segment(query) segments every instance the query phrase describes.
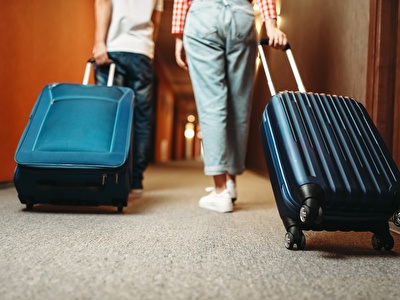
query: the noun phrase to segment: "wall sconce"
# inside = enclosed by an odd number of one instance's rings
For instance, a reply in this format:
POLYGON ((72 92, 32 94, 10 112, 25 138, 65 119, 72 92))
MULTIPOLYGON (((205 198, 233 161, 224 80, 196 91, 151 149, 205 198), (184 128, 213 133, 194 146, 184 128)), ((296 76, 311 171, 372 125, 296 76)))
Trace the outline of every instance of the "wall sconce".
POLYGON ((195 122, 196 119, 194 115, 190 115, 187 117, 187 121, 191 123, 195 122))
POLYGON ((186 139, 193 139, 195 135, 195 127, 194 123, 196 119, 194 115, 189 115, 187 118, 188 123, 186 123, 185 128, 184 135, 186 139))
POLYGON ((193 149, 194 145, 193 143, 193 139, 195 135, 195 128, 194 123, 187 122, 185 126, 184 137, 185 135, 185 158, 187 159, 191 159, 193 156, 193 149))
POLYGON ((184 135, 186 139, 191 139, 195 136, 194 125, 193 123, 187 123, 185 126, 185 128, 184 135))

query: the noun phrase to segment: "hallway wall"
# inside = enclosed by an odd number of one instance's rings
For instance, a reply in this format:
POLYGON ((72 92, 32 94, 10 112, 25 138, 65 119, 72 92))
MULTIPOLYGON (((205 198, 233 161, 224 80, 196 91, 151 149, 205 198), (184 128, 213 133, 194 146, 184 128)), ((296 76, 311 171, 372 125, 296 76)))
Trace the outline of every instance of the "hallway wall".
POLYGON ((94 22, 93 17, 93 0, 71 0, 65 1, 43 0, 34 1, 2 1, 0 13, 0 27, 2 31, 0 35, 0 97, 0 134, 2 145, 0 152, 0 181, 11 180, 15 166, 13 158, 18 142, 37 97, 44 85, 54 82, 81 82, 86 61, 90 57, 93 43, 94 22))
MULTIPOLYGON (((281 0, 277 5, 281 4, 280 13, 280 27, 288 36, 304 85, 308 91, 350 96, 365 104, 366 92, 369 19, 369 0, 305 0, 301 1, 293 0, 281 0)), ((262 173, 267 172, 262 150, 258 128, 260 123, 262 113, 270 97, 262 65, 258 64, 253 101, 253 109, 247 160, 248 167, 262 173)), ((270 67, 276 90, 298 90, 296 86, 285 55, 279 51, 266 49, 270 67)))
MULTIPOLYGON (((43 86, 52 82, 81 82, 83 74, 84 65, 92 50, 94 25, 92 0, 75 0, 63 1, 38 0, 34 1, 8 1, 3 4, 0 13, 0 26, 5 29, 0 36, 0 87, 0 137, 3 141, 0 153, 0 182, 12 179, 15 164, 13 158, 19 139, 26 124, 33 105, 43 86)), ((306 87, 310 91, 348 95, 364 103, 366 95, 367 57, 370 0, 302 0, 277 0, 280 11, 280 26, 288 34, 299 69, 306 87)), ((171 108, 165 111, 165 103, 172 106, 179 98, 175 99, 173 94, 178 89, 189 95, 188 87, 171 87, 160 84, 158 109, 162 114, 157 123, 156 146, 163 142, 167 150, 166 159, 183 156, 181 147, 175 143, 177 131, 175 111, 171 108)), ((270 96, 265 80, 264 72, 260 64, 257 70, 247 164, 249 168, 264 173, 266 171, 258 129, 262 112, 270 96)), ((268 56, 277 90, 296 88, 285 57, 281 52, 268 50, 268 56)), ((159 33, 172 40, 170 33, 171 10, 166 10, 163 15, 165 23, 159 33)), ((160 151, 160 146, 155 153, 156 161, 164 160, 160 151)), ((163 50, 173 58, 173 46, 163 50)), ((166 7, 172 6, 171 2, 166 2, 166 7)), ((160 82, 169 82, 160 78, 160 82)))

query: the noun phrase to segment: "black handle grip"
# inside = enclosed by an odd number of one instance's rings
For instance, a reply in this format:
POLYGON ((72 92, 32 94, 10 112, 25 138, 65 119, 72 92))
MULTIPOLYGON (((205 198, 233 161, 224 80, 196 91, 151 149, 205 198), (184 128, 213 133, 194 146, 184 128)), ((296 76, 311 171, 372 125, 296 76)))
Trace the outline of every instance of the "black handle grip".
MULTIPOLYGON (((263 38, 265 39, 261 39, 259 42, 260 45, 267 45, 268 47, 269 43, 269 38, 263 38)), ((284 51, 289 50, 287 49, 291 49, 291 47, 289 43, 287 43, 284 49, 284 51)))
MULTIPOLYGON (((87 62, 90 63, 94 64, 95 62, 96 64, 96 61, 94 57, 90 58, 89 58, 87 62)), ((111 60, 110 59, 110 64, 113 63, 115 63, 111 60)))
MULTIPOLYGON (((83 85, 87 85, 89 81, 89 78, 92 64, 95 64, 95 59, 92 57, 93 58, 89 58, 86 64, 86 66, 84 76, 82 83, 83 85)), ((107 86, 112 86, 114 78, 116 65, 115 64, 111 59, 110 61, 110 66, 108 78, 107 82, 107 86)))

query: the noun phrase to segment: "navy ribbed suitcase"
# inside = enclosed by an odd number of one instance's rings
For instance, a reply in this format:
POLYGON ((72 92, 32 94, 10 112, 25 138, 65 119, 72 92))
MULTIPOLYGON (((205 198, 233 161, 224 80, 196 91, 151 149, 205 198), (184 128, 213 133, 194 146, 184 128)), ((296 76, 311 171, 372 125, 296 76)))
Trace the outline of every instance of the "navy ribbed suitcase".
MULTIPOLYGON (((85 71, 84 84, 50 84, 44 87, 34 106, 27 125, 23 133, 16 151, 15 158, 17 165, 14 175, 14 182, 21 203, 26 204, 27 209, 32 209, 35 204, 84 205, 93 206, 106 205, 117 206, 119 213, 126 206, 131 184, 132 162, 131 148, 134 101, 134 95, 132 90, 128 88, 112 86, 99 86, 87 84, 91 61, 89 61, 85 71)), ((114 78, 112 73, 109 78, 114 78)))
POLYGON ((306 93, 289 46, 286 50, 300 92, 283 91, 276 94, 269 72, 263 48, 267 41, 261 41, 259 48, 272 96, 264 111, 260 128, 264 152, 279 213, 287 232, 285 236, 285 247, 291 250, 296 243, 298 249, 305 248, 305 238, 303 230, 354 231, 373 231, 372 244, 375 249, 392 249, 394 242, 389 230, 389 219, 393 218, 395 225, 400 226, 400 173, 378 131, 362 104, 351 98, 339 96, 311 93, 306 93))

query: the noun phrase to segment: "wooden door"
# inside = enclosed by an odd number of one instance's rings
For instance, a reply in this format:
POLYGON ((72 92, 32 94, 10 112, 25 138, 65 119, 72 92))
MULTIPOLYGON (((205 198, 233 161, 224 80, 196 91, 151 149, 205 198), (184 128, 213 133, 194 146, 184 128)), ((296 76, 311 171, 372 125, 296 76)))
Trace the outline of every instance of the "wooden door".
POLYGON ((397 0, 371 0, 370 13, 370 24, 367 79, 367 92, 366 107, 383 138, 393 155, 398 166, 400 166, 400 96, 400 73, 397 72, 400 68, 400 30, 399 18, 400 14, 400 7, 397 0))

